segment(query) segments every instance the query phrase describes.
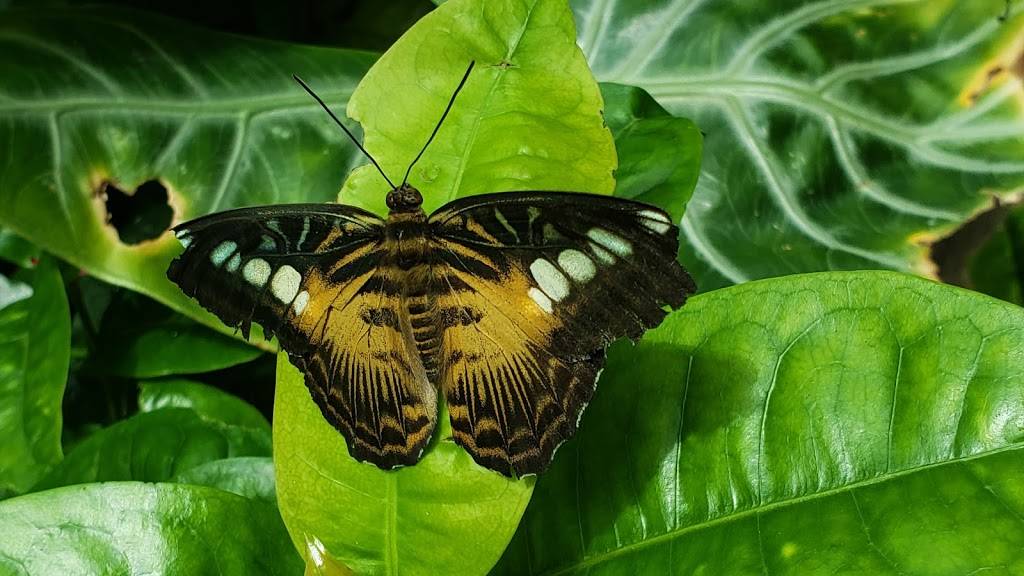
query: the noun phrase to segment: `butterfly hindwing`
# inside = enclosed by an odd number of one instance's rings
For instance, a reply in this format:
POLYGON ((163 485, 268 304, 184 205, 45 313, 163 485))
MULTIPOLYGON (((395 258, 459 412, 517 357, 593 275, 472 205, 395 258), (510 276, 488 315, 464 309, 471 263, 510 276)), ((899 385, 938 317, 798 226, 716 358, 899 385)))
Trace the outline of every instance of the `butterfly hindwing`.
POLYGON ((379 262, 374 268, 339 289, 330 299, 324 298, 321 304, 312 299, 311 306, 321 307, 325 312, 315 321, 300 325, 300 331, 308 335, 314 351, 301 356, 292 355, 292 361, 304 373, 313 397, 326 419, 340 431, 347 440, 350 454, 359 460, 367 460, 385 469, 412 464, 419 460, 435 428, 437 413, 436 390, 430 382, 411 338, 408 320, 396 283, 388 279, 393 269, 379 262))
POLYGON ((531 309, 534 305, 520 276, 513 274, 500 284, 474 276, 464 269, 453 268, 444 274, 438 304, 443 316, 453 318, 445 323, 439 354, 439 382, 445 391, 455 441, 470 451, 477 463, 507 475, 520 475, 543 471, 558 445, 574 432, 577 417, 588 402, 604 357, 601 348, 586 354, 558 354, 551 347, 552 322, 531 309))
POLYGON ((398 319, 403 318, 401 296, 390 278, 383 244, 384 222, 371 213, 344 205, 312 204, 248 208, 210 215, 178 226, 175 232, 187 249, 169 267, 167 276, 228 325, 240 328, 247 337, 251 321, 260 323, 267 334, 277 334, 282 347, 303 373, 308 388, 326 419, 342 433, 353 456, 385 468, 416 462, 429 439, 436 420, 436 393, 398 319))
POLYGON ((620 337, 638 338, 643 331, 658 324, 666 313, 664 306, 677 307, 697 288, 676 260, 678 230, 661 210, 621 199, 585 194, 559 193, 504 193, 459 199, 430 215, 439 310, 456 310, 459 321, 446 323, 440 354, 439 383, 447 397, 454 436, 481 464, 510 475, 540 472, 547 467, 556 448, 575 431, 579 417, 593 393, 606 346, 620 337))

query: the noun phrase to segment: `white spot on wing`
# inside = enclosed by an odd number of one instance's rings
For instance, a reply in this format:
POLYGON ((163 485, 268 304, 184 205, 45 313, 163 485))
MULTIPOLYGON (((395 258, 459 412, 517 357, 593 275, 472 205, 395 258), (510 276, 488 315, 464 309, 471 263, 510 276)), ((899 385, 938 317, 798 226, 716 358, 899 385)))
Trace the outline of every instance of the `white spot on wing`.
POLYGON ((189 235, 190 231, 187 229, 181 229, 175 232, 175 236, 180 239, 184 236, 189 235))
POLYGON ((665 214, 655 210, 640 210, 637 214, 641 219, 640 223, 644 226, 657 234, 663 234, 669 231, 671 227, 671 219, 665 214))
POLYGON ((271 237, 267 235, 263 235, 261 239, 261 243, 258 249, 263 252, 272 252, 276 251, 276 244, 275 240, 271 237))
POLYGON ((619 256, 624 258, 632 255, 632 245, 626 240, 611 232, 601 228, 592 228, 587 232, 587 236, 597 243, 619 256))
POLYGON ((528 218, 528 237, 532 239, 533 235, 533 227, 534 221, 538 218, 540 214, 540 210, 534 206, 530 206, 527 210, 528 218))
POLYGON ((649 229, 657 234, 664 234, 670 230, 671 226, 669 223, 648 220, 644 219, 645 220, 641 220, 641 224, 645 227, 649 229))
POLYGON ((177 237, 180 243, 183 247, 187 249, 192 243, 194 239, 192 236, 182 235, 177 237))
POLYGON ((533 277, 543 292, 554 301, 562 301, 569 293, 570 286, 567 278, 552 264, 543 258, 539 258, 530 265, 530 270, 533 277))
POLYGON ((270 276, 271 268, 269 264, 264 260, 259 258, 254 258, 246 263, 243 269, 243 277, 251 284, 255 286, 261 286, 265 285, 270 276))
POLYGON ((548 313, 552 313, 553 309, 551 300, 543 292, 536 288, 531 287, 528 292, 529 296, 534 300, 541 309, 548 313))
POLYGON ((562 238, 561 234, 556 230, 552 224, 548 223, 544 225, 542 230, 545 243, 554 243, 562 238))
POLYGON ((300 273, 290 265, 283 265, 275 272, 271 282, 271 292, 277 299, 286 304, 292 302, 298 293, 302 278, 300 273))
POLYGON ((221 266, 235 251, 237 248, 237 244, 231 240, 225 241, 218 245, 210 254, 210 260, 213 265, 217 267, 221 266))
POLYGON ((240 254, 236 253, 228 261, 225 270, 231 273, 235 272, 239 269, 241 259, 240 254))
POLYGON ((638 212, 639 216, 646 219, 653 220, 668 224, 672 224, 668 216, 660 212, 652 210, 642 210, 638 212))
POLYGON ((502 213, 496 207, 494 211, 496 220, 509 232, 513 235, 513 236, 518 244, 520 240, 517 232, 510 224, 502 213))
POLYGON ((596 273, 596 267, 593 261, 584 253, 573 249, 566 249, 559 254, 558 259, 559 266, 575 281, 581 283, 585 283, 592 279, 596 273))
POLYGON ((613 265, 616 261, 615 257, 609 252, 594 242, 590 242, 589 245, 591 249, 597 257, 598 260, 607 265, 613 265))
POLYGON ((293 302, 293 306, 296 316, 301 315, 305 309, 308 303, 309 299, 309 295, 307 291, 303 290, 296 296, 293 302))
POLYGON ((308 216, 303 217, 303 229, 296 245, 296 249, 301 249, 304 242, 308 233, 310 225, 310 221, 308 216))

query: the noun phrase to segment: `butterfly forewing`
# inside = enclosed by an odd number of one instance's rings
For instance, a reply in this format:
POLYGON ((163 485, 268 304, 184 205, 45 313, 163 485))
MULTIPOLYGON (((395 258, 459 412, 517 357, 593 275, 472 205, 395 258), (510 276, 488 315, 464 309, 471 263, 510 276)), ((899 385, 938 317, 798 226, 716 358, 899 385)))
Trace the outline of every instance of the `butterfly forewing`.
POLYGON ((455 200, 430 216, 435 282, 439 309, 457 320, 446 322, 439 360, 439 383, 447 397, 454 436, 481 464, 506 474, 520 475, 540 472, 548 466, 556 448, 575 431, 580 415, 593 394, 596 379, 604 360, 604 348, 619 337, 638 338, 646 329, 657 325, 666 314, 664 306, 679 307, 696 286, 676 260, 678 230, 664 212, 641 204, 603 196, 561 193, 506 193, 455 200))
POLYGON ((433 430, 436 419, 436 391, 429 382, 402 323, 404 308, 383 248, 384 221, 371 213, 344 205, 315 204, 249 208, 215 214, 180 225, 175 232, 187 249, 169 268, 167 276, 228 325, 240 328, 247 337, 251 321, 259 322, 268 334, 275 333, 295 365, 304 373, 306 383, 326 419, 343 433, 352 456, 388 468, 417 461, 433 430))

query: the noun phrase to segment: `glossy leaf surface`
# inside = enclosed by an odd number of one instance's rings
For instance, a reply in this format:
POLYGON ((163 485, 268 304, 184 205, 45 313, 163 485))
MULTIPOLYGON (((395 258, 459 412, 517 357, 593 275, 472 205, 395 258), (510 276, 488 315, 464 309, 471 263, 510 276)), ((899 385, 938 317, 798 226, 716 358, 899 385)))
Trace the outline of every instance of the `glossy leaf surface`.
POLYGON ((0 139, 11 152, 0 157, 2 225, 106 281, 144 293, 169 306, 218 327, 222 325, 187 298, 164 276, 169 260, 182 249, 168 231, 154 240, 132 245, 122 243, 115 229, 109 226, 101 188, 106 181, 129 193, 154 178, 167 187, 174 224, 214 211, 252 204, 333 200, 354 160, 354 147, 292 79, 293 73, 304 77, 330 104, 340 108, 375 58, 372 54, 246 39, 234 35, 215 33, 155 16, 100 8, 53 8, 8 11, 0 23, 0 76, 6 80, 0 90, 0 139))
POLYGON ((634 574, 638 573, 781 574, 961 574, 986 571, 1010 574, 1023 569, 1024 451, 1024 310, 988 297, 909 276, 885 272, 811 274, 750 283, 696 297, 633 347, 615 348, 577 438, 567 443, 550 473, 540 478, 524 520, 496 574, 634 574))
POLYGON ((616 185, 614 195, 655 205, 667 211, 677 222, 681 217, 697 183, 701 164, 703 138, 698 128, 691 120, 672 116, 642 89, 630 86, 602 83, 601 89, 605 104, 603 115, 614 136, 619 165, 616 171, 616 185))
POLYGON ((60 274, 53 258, 44 258, 36 268, 22 271, 11 279, 0 276, 0 436, 3 440, 0 452, 0 495, 24 492, 62 458, 61 438, 62 420, 61 403, 67 379, 70 354, 70 319, 68 302, 60 274))
POLYGON ((191 468, 210 461, 239 456, 269 456, 271 447, 269 430, 227 424, 206 418, 189 408, 166 408, 154 412, 142 413, 94 433, 76 445, 67 455, 63 461, 40 481, 35 490, 83 483, 120 480, 165 481, 191 468))
POLYGON ((139 412, 151 412, 167 408, 189 408, 205 418, 232 425, 270 431, 269 422, 255 407, 240 399, 217 388, 196 382, 180 379, 168 379, 141 382, 139 393, 139 412))
POLYGON ((1024 113, 1019 63, 1024 4, 1011 3, 1009 20, 999 20, 1008 4, 1003 0, 893 0, 847 0, 736 2, 609 0, 574 0, 580 42, 599 81, 641 86, 673 114, 692 118, 706 135, 701 177, 683 225, 684 258, 703 290, 763 277, 830 269, 888 268, 932 275, 926 244, 954 228, 990 201, 987 193, 1005 194, 1024 187, 1024 113))
POLYGON ((75 486, 27 495, 0 503, 0 571, 10 575, 59 574, 151 574, 186 575, 201 574, 242 575, 261 574, 286 576, 301 573, 302 565, 287 539, 272 505, 208 487, 132 482, 75 486))
POLYGON ((271 457, 233 457, 203 463, 174 476, 171 481, 177 483, 208 486, 249 498, 275 503, 276 498, 273 463, 271 457))

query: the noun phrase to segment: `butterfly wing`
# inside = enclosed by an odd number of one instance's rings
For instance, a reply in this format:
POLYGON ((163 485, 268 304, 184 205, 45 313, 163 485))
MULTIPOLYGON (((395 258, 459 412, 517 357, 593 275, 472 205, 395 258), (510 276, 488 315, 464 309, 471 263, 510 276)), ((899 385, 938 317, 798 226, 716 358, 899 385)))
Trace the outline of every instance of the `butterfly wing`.
POLYGON ((386 255, 383 249, 383 222, 374 214, 344 205, 312 204, 247 208, 214 214, 180 225, 174 230, 187 249, 168 268, 168 277, 228 325, 240 328, 247 338, 252 321, 260 323, 267 334, 277 334, 281 346, 304 374, 305 382, 325 418, 342 433, 353 456, 385 468, 417 462, 436 423, 436 391, 429 382, 403 321, 400 291, 388 275, 390 270, 380 264, 386 255))
POLYGON ((621 337, 637 338, 647 329, 657 325, 666 314, 663 306, 680 307, 697 286, 676 260, 678 230, 666 213, 650 206, 612 197, 569 193, 503 193, 458 199, 430 215, 439 308, 444 325, 439 360, 439 381, 446 394, 455 439, 483 465, 508 475, 536 474, 547 468, 557 447, 574 433, 581 413, 592 396, 607 344, 621 337))

